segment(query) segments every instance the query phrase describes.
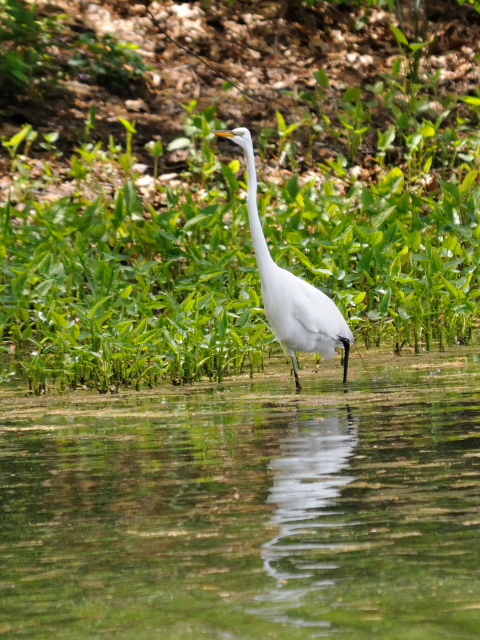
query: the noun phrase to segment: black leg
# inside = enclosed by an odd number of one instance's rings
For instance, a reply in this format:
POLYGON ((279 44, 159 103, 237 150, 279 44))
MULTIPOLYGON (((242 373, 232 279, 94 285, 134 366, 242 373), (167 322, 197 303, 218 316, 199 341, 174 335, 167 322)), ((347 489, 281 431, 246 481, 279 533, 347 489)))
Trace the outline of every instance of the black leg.
POLYGON ((350 347, 350 343, 351 342, 347 341, 344 344, 344 371, 343 384, 347 384, 348 370, 349 359, 350 347))
POLYGON ((292 362, 294 373, 296 385, 296 389, 297 393, 301 391, 302 387, 299 380, 298 371, 298 367, 296 357, 294 351, 291 355, 292 362))
POLYGON ((348 339, 338 336, 337 335, 338 340, 343 344, 344 348, 344 367, 343 384, 347 384, 348 370, 349 359, 350 347, 350 342, 348 339))
POLYGON ((295 376, 296 388, 297 392, 299 392, 302 390, 302 386, 301 386, 297 372, 295 372, 295 376))

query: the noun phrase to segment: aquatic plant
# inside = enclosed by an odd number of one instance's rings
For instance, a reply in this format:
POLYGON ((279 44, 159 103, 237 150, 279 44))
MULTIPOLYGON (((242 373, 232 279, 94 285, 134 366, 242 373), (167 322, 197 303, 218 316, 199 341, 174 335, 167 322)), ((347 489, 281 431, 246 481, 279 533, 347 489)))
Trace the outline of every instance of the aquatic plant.
MULTIPOLYGON (((126 145, 112 139, 107 149, 94 139, 95 116, 90 114, 84 141, 69 162, 76 193, 49 203, 34 195, 57 178, 45 157, 42 178, 32 178, 29 150, 38 140, 30 125, 3 143, 11 158, 13 178, 9 201, 0 207, 0 332, 3 349, 26 375, 34 392, 43 393, 52 383, 60 390, 88 386, 104 393, 125 386, 152 386, 166 379, 177 385, 206 378, 220 381, 227 375, 260 370, 274 340, 263 317, 258 277, 247 220, 245 185, 238 159, 223 161, 213 147, 213 129, 224 127, 212 107, 198 114, 194 102, 186 107, 185 135, 166 146, 165 154, 183 148, 188 168, 174 185, 158 180, 158 163, 165 149, 155 140, 149 146, 155 165, 154 189, 161 199, 161 206, 150 204, 138 191, 133 148, 136 126, 124 119, 126 145), (119 185, 113 193, 110 187, 114 175, 119 185)), ((357 180, 355 166, 368 125, 357 105, 367 100, 360 92, 345 94, 339 104, 339 121, 346 129, 337 142, 346 152, 316 168, 318 177, 295 175, 283 180, 260 180, 258 206, 273 259, 333 297, 363 346, 390 344, 399 355, 405 347, 419 350, 472 342, 477 324, 480 250, 478 164, 480 145, 475 102, 463 101, 445 104, 445 112, 428 120, 422 96, 409 96, 408 109, 401 111, 402 93, 369 87, 369 100, 395 118, 377 136, 378 167, 374 180, 357 180)), ((261 154, 275 153, 292 167, 306 126, 312 159, 318 139, 321 108, 310 102, 309 112, 297 128, 278 116, 278 129, 266 132, 261 154)), ((48 157, 56 157, 56 136, 43 137, 48 157)))

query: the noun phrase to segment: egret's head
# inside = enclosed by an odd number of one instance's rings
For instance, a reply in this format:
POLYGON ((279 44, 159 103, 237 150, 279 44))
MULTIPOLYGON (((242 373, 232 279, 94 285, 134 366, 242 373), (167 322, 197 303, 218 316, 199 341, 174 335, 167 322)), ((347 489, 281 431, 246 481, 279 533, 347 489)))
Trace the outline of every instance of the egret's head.
POLYGON ((244 149, 252 143, 250 133, 248 129, 241 127, 230 130, 213 131, 216 135, 228 138, 240 146, 244 149))

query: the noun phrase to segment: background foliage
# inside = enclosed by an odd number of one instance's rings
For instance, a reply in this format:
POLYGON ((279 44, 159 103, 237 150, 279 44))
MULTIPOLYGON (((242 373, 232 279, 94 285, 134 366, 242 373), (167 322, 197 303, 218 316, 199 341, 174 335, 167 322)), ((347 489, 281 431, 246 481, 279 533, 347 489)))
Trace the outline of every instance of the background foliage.
POLYGON ((136 45, 119 41, 111 35, 98 36, 92 31, 79 36, 72 32, 65 15, 55 12, 51 15, 41 16, 37 5, 18 0, 0 0, 0 83, 2 87, 3 98, 37 98, 62 79, 75 78, 96 83, 118 93, 126 92, 135 83, 141 82, 147 66, 135 51, 136 45))

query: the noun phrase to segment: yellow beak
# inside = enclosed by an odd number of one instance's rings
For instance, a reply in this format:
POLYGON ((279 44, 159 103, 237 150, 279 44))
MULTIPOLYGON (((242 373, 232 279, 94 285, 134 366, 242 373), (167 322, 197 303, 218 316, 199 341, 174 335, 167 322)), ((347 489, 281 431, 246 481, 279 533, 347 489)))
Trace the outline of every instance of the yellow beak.
POLYGON ((231 138, 235 137, 235 134, 233 132, 226 130, 217 130, 212 132, 215 133, 213 134, 223 137, 231 138))

